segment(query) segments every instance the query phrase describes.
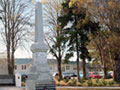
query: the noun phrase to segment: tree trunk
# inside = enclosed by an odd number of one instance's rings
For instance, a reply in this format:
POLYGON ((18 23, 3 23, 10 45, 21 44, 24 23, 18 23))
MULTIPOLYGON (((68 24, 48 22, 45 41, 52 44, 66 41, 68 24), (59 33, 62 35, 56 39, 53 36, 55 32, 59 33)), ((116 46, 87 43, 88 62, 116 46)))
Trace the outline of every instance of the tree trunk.
POLYGON ((8 45, 7 50, 7 57, 8 69, 8 74, 11 75, 12 74, 11 71, 11 65, 10 62, 11 64, 10 60, 11 62, 10 57, 10 49, 8 45))
POLYGON ((77 64, 77 79, 79 83, 80 81, 80 76, 79 69, 80 71, 79 60, 79 52, 78 47, 78 43, 77 34, 76 36, 76 46, 77 58, 76 62, 77 64))
POLYGON ((14 51, 12 51, 11 60, 11 66, 12 64, 11 70, 12 68, 11 73, 14 74, 14 66, 15 62, 14 57, 14 51))
POLYGON ((61 65, 61 59, 59 59, 58 62, 58 70, 59 80, 62 80, 62 76, 61 65))
MULTIPOLYGON (((11 44, 12 48, 11 46, 12 50, 11 53, 12 51, 11 55, 11 59, 12 71, 11 69, 13 75, 14 73, 14 66, 15 62, 14 59, 15 47, 15 34, 14 25, 13 23, 12 30, 12 34, 11 39, 12 43, 11 41, 12 46, 11 44)), ((13 18, 13 22, 14 24, 14 20, 13 18)))
POLYGON ((107 79, 107 72, 106 61, 104 57, 103 65, 104 77, 104 79, 107 79))
POLYGON ((104 79, 107 79, 107 69, 104 65, 104 70, 103 68, 104 72, 104 79))
POLYGON ((120 56, 116 55, 114 68, 114 81, 115 81, 120 84, 120 62, 119 57, 120 56))
POLYGON ((82 63, 83 67, 83 78, 86 79, 86 62, 84 58, 83 60, 83 65, 82 63))
POLYGON ((77 55, 77 79, 79 83, 80 81, 80 76, 79 69, 80 71, 79 62, 78 53, 77 55))

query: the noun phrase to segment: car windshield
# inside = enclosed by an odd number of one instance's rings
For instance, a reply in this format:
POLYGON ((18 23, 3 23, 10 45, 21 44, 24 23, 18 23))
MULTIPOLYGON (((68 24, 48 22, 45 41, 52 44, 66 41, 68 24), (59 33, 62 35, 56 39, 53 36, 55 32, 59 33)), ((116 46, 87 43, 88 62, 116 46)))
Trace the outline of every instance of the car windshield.
POLYGON ((69 76, 74 74, 72 73, 63 73, 63 75, 69 75, 69 76))
POLYGON ((96 75, 99 73, 92 73, 96 75))

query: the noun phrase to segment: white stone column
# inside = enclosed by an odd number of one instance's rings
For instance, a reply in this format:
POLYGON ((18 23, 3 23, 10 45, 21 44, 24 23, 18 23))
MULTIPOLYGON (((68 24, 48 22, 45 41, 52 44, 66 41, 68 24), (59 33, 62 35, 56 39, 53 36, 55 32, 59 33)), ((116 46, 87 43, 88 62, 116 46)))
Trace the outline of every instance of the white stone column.
POLYGON ((26 90, 36 90, 35 86, 36 88, 36 86, 41 84, 44 85, 49 84, 53 81, 52 76, 50 73, 50 69, 48 65, 47 58, 47 53, 46 53, 48 49, 48 46, 44 43, 43 26, 42 22, 43 24, 42 9, 42 5, 39 1, 36 5, 35 14, 35 43, 31 46, 31 50, 33 54, 33 58, 32 67, 30 69, 30 73, 29 71, 28 78, 26 84, 26 90))
POLYGON ((36 29, 35 34, 35 42, 40 43, 44 43, 43 40, 43 24, 42 11, 42 4, 38 2, 36 5, 35 14, 35 24, 36 22, 35 27, 35 31, 36 29))

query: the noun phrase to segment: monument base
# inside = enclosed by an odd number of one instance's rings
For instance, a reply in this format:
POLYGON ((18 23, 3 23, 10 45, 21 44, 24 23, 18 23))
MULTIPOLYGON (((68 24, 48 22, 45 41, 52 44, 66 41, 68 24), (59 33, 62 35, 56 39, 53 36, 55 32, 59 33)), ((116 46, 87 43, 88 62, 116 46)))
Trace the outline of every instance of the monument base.
POLYGON ((56 86, 54 81, 49 81, 39 82, 35 82, 35 80, 27 80, 26 83, 26 90, 56 90, 56 86))
POLYGON ((41 83, 37 84, 36 85, 36 90, 56 90, 55 83, 54 82, 50 82, 46 84, 39 84, 41 83))

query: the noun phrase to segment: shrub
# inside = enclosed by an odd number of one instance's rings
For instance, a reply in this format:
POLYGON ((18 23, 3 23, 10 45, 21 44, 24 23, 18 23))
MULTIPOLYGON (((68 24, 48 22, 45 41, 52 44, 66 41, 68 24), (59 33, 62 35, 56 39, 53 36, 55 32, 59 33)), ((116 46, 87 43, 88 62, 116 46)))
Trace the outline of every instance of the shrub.
POLYGON ((79 82, 77 82, 76 84, 77 86, 81 86, 83 85, 79 82))
MULTIPOLYGON (((64 79, 60 81, 54 78, 55 81, 57 86, 118 86, 120 85, 115 83, 117 82, 113 81, 113 79, 91 79, 87 80, 81 79, 81 82, 77 82, 77 79, 64 79)), ((24 86, 24 85, 23 84, 23 86, 24 86)))
POLYGON ((109 86, 111 86, 115 84, 115 82, 114 81, 110 81, 108 82, 109 86))
POLYGON ((99 83, 99 79, 96 79, 96 83, 99 83))
POLYGON ((26 85, 25 82, 22 82, 21 85, 24 86, 26 85))
POLYGON ((88 85, 87 81, 86 83, 85 81, 83 84, 82 82, 82 86, 87 87, 88 85))
POLYGON ((107 84, 107 83, 104 78, 102 81, 102 83, 105 87, 107 84))
POLYGON ((66 84, 69 80, 70 79, 63 79, 66 84))
POLYGON ((53 78, 57 86, 60 86, 60 83, 57 78, 53 78))
POLYGON ((85 81, 85 79, 83 78, 81 78, 80 83, 84 83, 85 81))
POLYGON ((76 79, 70 79, 67 84, 71 86, 75 86, 77 81, 76 79))
POLYGON ((63 80, 62 80, 58 83, 62 86, 67 86, 67 83, 63 80))
POLYGON ((93 86, 93 83, 91 79, 89 79, 87 83, 88 85, 89 86, 93 86))
POLYGON ((105 86, 100 82, 96 85, 99 86, 105 86))

